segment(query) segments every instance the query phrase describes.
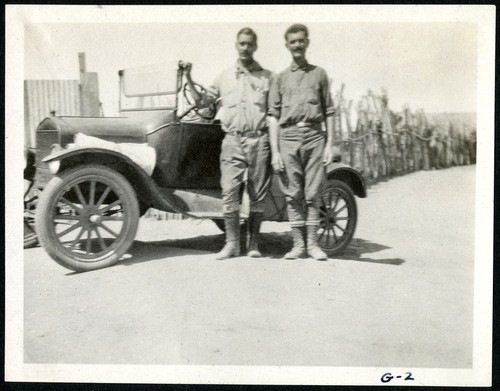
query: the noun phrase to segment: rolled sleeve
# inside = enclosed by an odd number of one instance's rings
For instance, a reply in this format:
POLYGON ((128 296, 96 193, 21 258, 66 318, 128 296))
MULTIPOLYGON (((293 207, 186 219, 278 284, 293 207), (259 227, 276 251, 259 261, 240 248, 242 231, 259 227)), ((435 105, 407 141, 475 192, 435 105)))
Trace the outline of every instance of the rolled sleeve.
POLYGON ((217 77, 212 85, 206 88, 206 92, 207 93, 203 94, 203 99, 202 103, 203 107, 207 107, 211 105, 215 105, 220 97, 220 77, 217 77))
POLYGON ((326 117, 332 116, 336 114, 336 109, 331 95, 330 88, 330 82, 326 72, 323 73, 321 80, 321 94, 323 106, 324 113, 326 117))
POLYGON ((272 75, 271 79, 271 83, 269 92, 268 103, 268 115, 279 119, 281 115, 281 106, 282 100, 281 102, 280 85, 280 78, 276 75, 272 75))

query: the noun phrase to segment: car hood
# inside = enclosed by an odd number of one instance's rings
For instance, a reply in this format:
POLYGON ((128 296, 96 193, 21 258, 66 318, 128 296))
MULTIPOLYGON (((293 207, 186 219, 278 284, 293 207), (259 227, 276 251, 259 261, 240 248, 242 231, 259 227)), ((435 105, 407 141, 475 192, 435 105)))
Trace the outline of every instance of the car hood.
POLYGON ((45 132, 56 131, 60 134, 58 138, 61 147, 74 142, 74 138, 77 133, 82 133, 89 136, 97 137, 102 139, 119 143, 146 143, 148 134, 164 124, 169 123, 173 117, 173 112, 158 112, 139 120, 125 117, 50 117, 43 120, 38 127, 37 132, 45 132))

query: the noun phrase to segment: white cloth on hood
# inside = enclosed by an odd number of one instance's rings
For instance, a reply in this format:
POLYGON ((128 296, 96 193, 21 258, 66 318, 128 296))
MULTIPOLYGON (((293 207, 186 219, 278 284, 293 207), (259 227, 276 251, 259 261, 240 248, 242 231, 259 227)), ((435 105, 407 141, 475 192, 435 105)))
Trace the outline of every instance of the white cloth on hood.
POLYGON ((90 147, 101 148, 121 153, 129 158, 146 172, 150 176, 152 175, 156 162, 156 150, 146 144, 130 143, 117 143, 100 139, 96 137, 86 135, 82 133, 76 133, 74 140, 74 144, 71 146, 78 147, 90 147))

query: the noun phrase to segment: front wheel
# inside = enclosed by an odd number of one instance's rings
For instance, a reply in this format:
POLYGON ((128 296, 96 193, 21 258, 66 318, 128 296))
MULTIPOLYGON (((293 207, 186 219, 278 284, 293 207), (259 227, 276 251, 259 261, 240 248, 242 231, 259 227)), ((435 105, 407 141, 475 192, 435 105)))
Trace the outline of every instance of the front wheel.
POLYGON ((318 231, 318 244, 324 252, 330 256, 337 254, 346 248, 352 239, 356 227, 357 217, 357 207, 353 192, 344 182, 337 180, 329 180, 325 190, 321 193, 321 200, 319 210, 320 223, 318 231))
POLYGON ((139 216, 139 207, 135 191, 127 180, 121 174, 107 167, 98 165, 90 165, 83 167, 77 167, 64 172, 52 179, 41 193, 37 207, 36 218, 36 229, 41 244, 52 258, 64 267, 76 271, 89 271, 116 264, 133 242, 137 231, 139 216))

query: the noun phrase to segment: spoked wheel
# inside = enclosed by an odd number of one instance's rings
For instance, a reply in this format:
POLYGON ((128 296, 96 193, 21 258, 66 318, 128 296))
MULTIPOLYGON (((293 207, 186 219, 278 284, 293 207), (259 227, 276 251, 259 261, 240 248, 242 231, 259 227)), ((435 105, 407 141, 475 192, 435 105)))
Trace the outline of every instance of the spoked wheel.
POLYGON ((322 249, 329 255, 335 255, 342 251, 350 242, 353 236, 355 230, 357 218, 357 208, 354 196, 352 191, 344 182, 337 180, 329 180, 327 187, 323 192, 321 196, 321 203, 319 208, 320 226, 318 230, 318 243, 322 249))
POLYGON ((135 192, 131 185, 120 173, 103 166, 92 165, 84 167, 77 167, 62 173, 52 179, 41 194, 36 213, 36 229, 41 243, 52 258, 61 265, 75 271, 86 271, 106 267, 116 263, 122 257, 134 240, 139 220, 139 207, 135 192))
POLYGON ((36 193, 30 185, 24 196, 24 243, 23 248, 30 248, 35 246, 38 244, 38 240, 37 235, 35 231, 35 215, 36 205, 38 201, 38 197, 36 193))

